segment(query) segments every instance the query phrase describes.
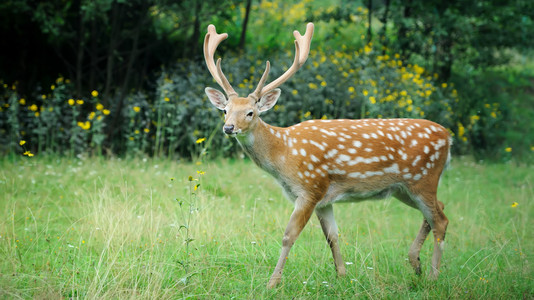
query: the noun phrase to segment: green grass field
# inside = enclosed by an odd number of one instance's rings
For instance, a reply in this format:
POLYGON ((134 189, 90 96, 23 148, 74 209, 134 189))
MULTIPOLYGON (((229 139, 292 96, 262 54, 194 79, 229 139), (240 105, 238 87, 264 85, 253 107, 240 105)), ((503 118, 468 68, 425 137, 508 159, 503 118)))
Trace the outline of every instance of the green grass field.
MULTIPOLYGON (((407 253, 423 219, 420 213, 393 199, 335 205, 341 240, 341 250, 347 265, 347 277, 337 279, 330 251, 317 219, 313 217, 292 249, 280 287, 267 291, 266 286, 279 254, 283 232, 292 210, 292 204, 283 198, 281 190, 269 176, 247 160, 221 160, 198 165, 151 159, 71 159, 51 157, 16 158, 0 157, 0 298, 135 298, 158 299, 195 298, 369 298, 373 299, 394 298, 529 299, 534 298, 534 204, 534 168, 514 164, 477 164, 468 159, 455 159, 441 182, 438 198, 445 203, 445 211, 450 221, 439 281, 431 281, 415 275, 407 260, 407 253)), ((432 244, 429 239, 420 253, 425 275, 429 270, 432 244)))

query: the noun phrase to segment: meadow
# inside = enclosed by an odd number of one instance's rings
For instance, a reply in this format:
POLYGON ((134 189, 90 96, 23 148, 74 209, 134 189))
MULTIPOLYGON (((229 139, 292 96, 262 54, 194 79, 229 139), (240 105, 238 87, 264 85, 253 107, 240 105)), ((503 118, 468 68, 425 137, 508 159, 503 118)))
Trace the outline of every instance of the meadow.
MULTIPOLYGON (((178 162, 168 159, 139 158, 135 159, 42 156, 28 157, 4 156, 0 161, 0 298, 130 298, 153 299, 202 298, 319 298, 397 298, 528 299, 534 297, 534 240, 532 234, 534 210, 534 173, 532 167, 513 163, 499 164, 478 163, 469 158, 456 158, 442 180, 438 196, 445 204, 445 212, 450 220, 440 278, 435 282, 415 275, 407 260, 408 249, 416 235, 422 220, 422 214, 393 199, 336 205, 335 210, 340 231, 341 249, 347 265, 347 277, 337 279, 330 251, 317 219, 313 217, 292 249, 280 286, 273 290, 266 290, 266 284, 278 257, 283 233, 292 208, 272 178, 245 159, 218 160, 196 164, 178 162)), ((432 247, 428 239, 421 254, 424 275, 429 270, 432 247)))

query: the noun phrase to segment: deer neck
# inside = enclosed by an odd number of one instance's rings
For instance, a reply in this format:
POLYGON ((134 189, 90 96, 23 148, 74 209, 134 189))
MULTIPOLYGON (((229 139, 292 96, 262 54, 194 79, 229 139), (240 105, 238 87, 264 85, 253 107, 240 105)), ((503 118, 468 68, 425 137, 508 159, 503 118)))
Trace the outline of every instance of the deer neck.
POLYGON ((278 173, 279 168, 285 159, 284 146, 282 138, 284 129, 282 128, 271 126, 260 119, 254 128, 244 135, 237 136, 238 141, 247 155, 261 168, 274 175, 277 177, 275 173, 278 173))

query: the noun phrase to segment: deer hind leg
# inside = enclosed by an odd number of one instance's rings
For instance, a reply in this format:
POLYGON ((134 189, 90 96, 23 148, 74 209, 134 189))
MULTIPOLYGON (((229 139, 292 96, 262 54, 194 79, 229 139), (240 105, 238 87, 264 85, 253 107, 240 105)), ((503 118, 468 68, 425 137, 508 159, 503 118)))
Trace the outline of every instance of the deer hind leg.
MULTIPOLYGON (((413 242, 410 248, 408 256, 409 257, 409 261, 417 275, 421 275, 421 271, 420 252, 422 247, 431 229, 430 225, 426 219, 423 219, 423 223, 416 238, 413 242)), ((398 190, 393 196, 398 199, 402 202, 413 208, 418 209, 417 200, 412 194, 405 190, 398 190)))
POLYGON ((334 217, 333 209, 332 205, 321 207, 315 209, 316 213, 321 225, 323 232, 330 247, 332 252, 337 273, 338 276, 346 276, 346 271, 343 259, 341 255, 338 240, 338 229, 334 217))
POLYGON ((435 203, 436 203, 434 211, 433 210, 434 225, 432 229, 434 237, 434 245, 432 259, 432 268, 429 276, 433 279, 437 279, 439 272, 440 263, 443 251, 445 244, 445 236, 447 227, 449 222, 447 218, 443 212, 444 204, 436 199, 435 203))
POLYGON ((291 216, 288 224, 286 228, 282 242, 282 248, 280 256, 274 271, 267 285, 268 288, 273 288, 281 282, 282 272, 291 248, 309 219, 314 209, 313 205, 306 203, 300 196, 295 203, 295 208, 291 216))
POLYGON ((434 249, 431 263, 432 267, 430 273, 430 278, 437 278, 439 274, 439 266, 443 250, 445 234, 448 223, 448 220, 443 212, 444 204, 437 200, 435 193, 429 193, 425 195, 415 195, 402 189, 394 194, 395 197, 411 207, 419 209, 423 213, 424 217, 423 223, 416 238, 410 247, 409 256, 409 260, 417 275, 421 275, 420 252, 423 244, 432 229, 434 237, 434 249))
POLYGON ((409 261, 414 269, 416 274, 419 275, 421 274, 420 251, 431 229, 429 223, 425 220, 423 220, 423 223, 416 238, 413 242, 410 248, 409 253, 409 261))
MULTIPOLYGON (((443 212, 444 204, 437 200, 436 191, 432 192, 422 193, 413 198, 417 206, 424 216, 426 221, 430 226, 426 227, 424 222, 419 234, 425 234, 425 238, 428 233, 428 229, 431 228, 434 238, 433 253, 431 263, 431 269, 429 275, 431 279, 438 279, 440 263, 443 251, 445 235, 448 224, 449 221, 443 212)), ((420 251, 421 246, 415 245, 411 245, 414 251, 420 251)), ((419 236, 414 242, 414 244, 418 242, 419 236)))

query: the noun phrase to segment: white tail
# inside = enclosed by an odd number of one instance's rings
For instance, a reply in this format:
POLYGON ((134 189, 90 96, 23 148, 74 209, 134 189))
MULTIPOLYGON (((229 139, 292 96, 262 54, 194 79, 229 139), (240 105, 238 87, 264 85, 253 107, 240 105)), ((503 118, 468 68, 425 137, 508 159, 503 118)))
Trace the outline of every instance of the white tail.
POLYGON ((245 151, 259 167, 270 173, 280 184, 295 206, 283 237, 280 257, 268 285, 273 287, 280 282, 283 268, 292 246, 314 211, 318 217, 327 240, 331 248, 338 275, 346 275, 345 266, 338 246, 338 230, 334 217, 332 204, 337 202, 384 198, 391 195, 408 205, 421 211, 424 217, 420 232, 409 250, 409 260, 417 274, 421 273, 419 254, 424 241, 432 229, 434 237, 434 249, 430 274, 434 279, 438 276, 443 244, 448 221, 443 212, 444 205, 436 197, 439 179, 450 157, 451 138, 446 129, 431 121, 416 119, 311 120, 286 128, 281 128, 268 125, 259 118, 260 113, 273 107, 280 95, 280 90, 276 88, 294 74, 307 59, 314 25, 309 23, 304 37, 295 32, 296 42, 295 62, 281 77, 263 88, 269 69, 269 62, 256 91, 245 98, 237 95, 222 73, 219 60, 215 67, 213 56, 217 46, 227 35, 218 35, 213 25, 209 26, 205 41, 205 51, 206 61, 212 75, 225 91, 228 98, 216 89, 206 88, 206 92, 212 104, 226 113, 223 132, 236 138, 245 151))

